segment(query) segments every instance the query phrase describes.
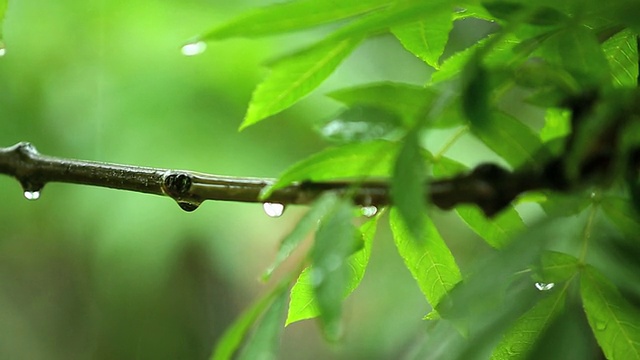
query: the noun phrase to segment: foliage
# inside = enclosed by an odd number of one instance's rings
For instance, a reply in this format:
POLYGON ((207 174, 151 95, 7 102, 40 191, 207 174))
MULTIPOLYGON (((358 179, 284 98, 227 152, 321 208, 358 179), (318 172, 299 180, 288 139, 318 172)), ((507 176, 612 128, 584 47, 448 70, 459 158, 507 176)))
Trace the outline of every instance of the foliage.
MULTIPOLYGON (((637 137, 626 142, 620 138, 625 129, 635 129, 638 67, 637 39, 640 22, 631 14, 640 9, 636 2, 530 1, 349 1, 333 2, 300 0, 258 9, 207 32, 197 40, 208 41, 236 37, 254 37, 291 32, 335 22, 335 31, 319 41, 269 64, 270 73, 255 91, 241 129, 260 122, 298 102, 321 84, 364 39, 391 34, 410 52, 436 71, 424 86, 399 83, 373 83, 335 91, 328 95, 345 105, 345 111, 333 123, 328 135, 342 144, 311 157, 282 174, 275 188, 302 181, 389 178, 395 205, 389 217, 397 249, 434 311, 426 319, 427 337, 445 341, 441 351, 431 351, 427 345, 418 351, 419 356, 443 358, 523 358, 547 352, 548 332, 560 326, 563 315, 580 306, 599 346, 608 359, 640 358, 639 309, 633 304, 639 291, 637 273, 614 278, 628 262, 603 262, 597 255, 612 249, 597 243, 622 244, 637 249, 637 215, 625 185, 633 192, 637 186, 637 168, 629 178, 619 160, 608 181, 585 185, 583 168, 598 141, 596 133, 615 132, 608 145, 620 160, 626 158, 639 145, 637 137), (541 204, 547 215, 531 224, 524 224, 516 207, 509 206, 494 218, 487 218, 471 204, 454 209, 463 221, 496 250, 484 267, 462 273, 430 217, 436 212, 424 203, 427 176, 448 177, 467 171, 465 166, 444 154, 466 133, 482 142, 514 170, 523 166, 542 167, 552 153, 560 156, 568 163, 566 173, 550 174, 558 178, 568 177, 570 194, 559 196, 551 192, 523 198, 525 202, 541 204), (495 23, 494 31, 467 48, 446 55, 448 33, 466 17, 495 23), (544 127, 532 128, 527 119, 506 111, 507 95, 517 90, 527 93, 523 101, 546 110, 544 127), (459 131, 435 155, 429 154, 428 133, 437 129, 453 129, 459 131), (587 193, 589 201, 577 208, 570 205, 587 193), (570 143, 565 154, 557 147, 560 142, 570 143), (589 98, 594 105, 574 101, 589 98), (560 233, 563 220, 570 225, 560 233)), ((310 230, 310 219, 321 219, 307 269, 302 272, 292 291, 286 324, 317 316, 328 338, 337 339, 341 302, 357 285, 367 265, 371 243, 380 214, 363 224, 364 245, 353 244, 352 214, 348 199, 322 199, 299 224, 302 234, 310 230)), ((281 263, 299 241, 300 233, 294 244, 287 236, 276 264, 281 263)))

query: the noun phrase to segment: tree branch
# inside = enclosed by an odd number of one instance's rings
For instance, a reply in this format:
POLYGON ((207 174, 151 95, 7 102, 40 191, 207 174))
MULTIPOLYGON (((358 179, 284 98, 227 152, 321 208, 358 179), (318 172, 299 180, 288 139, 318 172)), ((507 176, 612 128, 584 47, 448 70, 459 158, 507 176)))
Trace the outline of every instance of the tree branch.
MULTIPOLYGON (((350 195, 356 205, 381 207, 392 203, 387 182, 303 182, 273 191, 266 200, 259 197, 263 190, 274 183, 275 179, 231 177, 212 175, 188 171, 123 165, 89 161, 65 159, 42 155, 30 143, 22 142, 10 147, 0 149, 0 173, 14 177, 20 182, 28 198, 37 198, 42 188, 49 182, 58 182, 90 185, 172 197, 184 211, 194 211, 204 200, 216 200, 246 202, 270 202, 284 204, 309 204, 327 190, 350 195)), ((461 203, 476 204, 488 216, 493 216, 503 209, 520 194, 527 191, 541 189, 566 190, 567 185, 563 179, 561 160, 548 162, 540 171, 522 169, 510 172, 494 164, 480 165, 469 173, 451 178, 431 181, 428 185, 428 201, 442 209, 450 209, 461 203)))

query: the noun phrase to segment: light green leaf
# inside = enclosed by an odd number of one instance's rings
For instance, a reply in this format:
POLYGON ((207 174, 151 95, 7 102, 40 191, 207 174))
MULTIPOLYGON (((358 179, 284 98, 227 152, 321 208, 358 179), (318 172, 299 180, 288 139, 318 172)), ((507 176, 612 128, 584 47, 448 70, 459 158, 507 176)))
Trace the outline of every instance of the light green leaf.
POLYGON ((244 14, 200 36, 198 40, 216 40, 234 37, 256 37, 270 35, 304 29, 356 16, 388 7, 392 2, 388 0, 348 0, 336 2, 330 1, 300 0, 281 3, 261 8, 244 14))
MULTIPOLYGON (((468 226, 491 246, 495 248, 501 248, 508 244, 515 236, 526 227, 520 216, 513 206, 506 207, 498 216, 491 218, 487 218, 482 211, 475 206, 467 205, 456 206, 455 211, 468 226)), ((434 162, 433 167, 434 175, 439 177, 452 176, 465 172, 467 167, 451 159, 443 157, 434 162)))
POLYGON ((429 218, 425 214, 423 218, 424 224, 424 237, 420 239, 414 239, 412 234, 405 224, 397 208, 392 208, 390 215, 390 223, 395 244, 407 267, 417 282, 419 287, 432 307, 436 308, 441 299, 461 280, 461 275, 453 256, 429 218))
POLYGON ((516 321, 512 327, 504 336, 499 344, 494 351, 491 357, 492 360, 508 360, 527 359, 530 352, 534 347, 535 343, 563 309, 565 300, 566 288, 554 292, 540 301, 516 321))
POLYGON ((251 337, 247 342, 238 360, 252 360, 256 359, 267 360, 276 359, 282 334, 284 328, 283 324, 287 301, 288 296, 286 291, 282 291, 267 310, 260 321, 251 337))
POLYGON ((399 153, 395 164, 393 177, 391 181, 390 188, 392 198, 394 206, 401 216, 407 227, 415 239, 421 239, 424 229, 424 219, 426 216, 426 163, 419 142, 418 131, 413 130, 405 138, 402 148, 399 153))
POLYGON ((613 78, 614 85, 622 87, 636 87, 638 75, 638 59, 637 36, 633 31, 626 29, 616 34, 601 45, 611 70, 611 74, 613 78))
POLYGON ((335 340, 340 336, 340 320, 345 289, 349 283, 349 265, 347 259, 354 251, 357 245, 355 241, 355 229, 351 222, 352 214, 352 206, 350 201, 343 200, 324 218, 319 227, 311 254, 312 264, 310 274, 312 284, 320 313, 320 318, 324 332, 328 339, 335 340))
POLYGON ((542 279, 545 283, 554 283, 568 280, 577 274, 581 267, 580 260, 570 255, 564 253, 552 251, 546 251, 541 255, 542 279))
POLYGON ((381 83, 368 84, 334 91, 328 94, 328 96, 350 107, 362 105, 377 107, 398 115, 407 120, 414 120, 419 114, 424 113, 432 102, 436 95, 435 90, 419 86, 401 83, 383 82, 381 83))
POLYGON ((598 343, 608 360, 625 360, 640 359, 640 312, 625 300, 614 285, 591 266, 585 269, 581 278, 581 296, 588 321, 598 343))
MULTIPOLYGON (((306 268, 300 275, 296 283, 291 291, 291 298, 286 325, 295 322, 316 317, 320 314, 311 281, 310 274, 310 268, 306 268)), ((363 244, 362 248, 349 257, 349 263, 350 273, 348 286, 343 293, 345 298, 354 291, 359 285, 363 277, 370 258, 373 239, 375 235, 378 221, 383 212, 379 212, 375 217, 368 221, 360 227, 359 232, 362 238, 363 244)))
POLYGON ((271 65, 271 70, 269 75, 254 91, 244 120, 240 127, 242 129, 279 112, 289 107, 308 94, 330 75, 337 67, 357 46, 362 38, 349 38, 336 42, 331 41, 321 43, 304 51, 283 58, 271 65))
POLYGON ((288 258, 291 254, 304 239, 311 230, 317 226, 319 220, 322 218, 336 205, 338 198, 334 193, 327 192, 314 202, 306 214, 300 219, 295 227, 282 241, 273 264, 266 270, 262 277, 264 281, 268 280, 272 273, 282 262, 288 258))
POLYGON ((534 164, 536 161, 534 157, 541 146, 541 142, 532 129, 513 117, 500 112, 494 112, 491 116, 487 117, 481 124, 471 123, 471 131, 490 148, 514 168, 518 167, 525 164, 534 164))
POLYGON ((277 189, 290 185, 295 182, 310 181, 323 181, 373 177, 390 177, 392 165, 398 151, 398 143, 380 140, 370 142, 349 144, 338 147, 329 148, 306 159, 294 165, 282 174, 275 184, 274 183, 262 197, 267 198, 270 193, 277 189))
POLYGON ((288 286, 288 279, 281 283, 274 289, 259 300, 242 314, 232 325, 228 327, 218 342, 211 357, 212 360, 225 360, 230 359, 239 347, 244 339, 248 331, 258 318, 273 301, 285 292, 288 286))
POLYGON ((438 69, 440 64, 439 60, 443 52, 448 40, 449 33, 453 26, 453 18, 451 10, 443 7, 431 13, 423 19, 412 23, 399 26, 392 28, 392 32, 398 39, 406 49, 424 61, 433 68, 438 69))
POLYGON ((554 139, 563 137, 568 135, 571 131, 570 116, 571 114, 569 110, 560 108, 547 108, 545 116, 545 124, 539 135, 544 143, 554 139))

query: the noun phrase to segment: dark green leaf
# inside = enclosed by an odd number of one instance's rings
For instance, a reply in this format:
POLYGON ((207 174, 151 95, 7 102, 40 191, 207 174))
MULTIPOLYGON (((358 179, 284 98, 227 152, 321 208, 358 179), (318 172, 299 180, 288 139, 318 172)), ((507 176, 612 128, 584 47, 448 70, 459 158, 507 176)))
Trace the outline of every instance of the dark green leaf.
POLYGON ((336 142, 346 143, 370 141, 390 138, 402 132, 403 127, 403 123, 401 118, 395 114, 387 111, 378 107, 368 106, 354 106, 345 110, 331 120, 324 124, 319 129, 320 134, 327 139, 336 142))
POLYGON ((211 360, 223 360, 230 359, 239 347, 244 339, 247 333, 251 327, 259 317, 275 299, 285 293, 288 286, 288 280, 283 282, 249 308, 229 327, 226 330, 216 345, 211 360))
POLYGON ((398 143, 380 140, 371 142, 349 144, 338 147, 329 148, 306 159, 296 164, 283 173, 275 184, 264 194, 265 199, 273 190, 287 186, 295 182, 308 181, 319 181, 338 180, 371 177, 390 177, 392 165, 398 151, 398 143))
POLYGON ((310 0, 300 0, 281 3, 261 8, 242 15, 200 36, 200 40, 216 40, 233 37, 257 37, 299 30, 360 15, 366 13, 379 10, 389 6, 390 0, 348 0, 337 2, 310 0))
MULTIPOLYGON (((300 275, 296 283, 291 291, 291 299, 288 316, 286 322, 287 325, 294 322, 317 317, 320 313, 315 296, 310 276, 310 268, 306 268, 300 275)), ((349 263, 351 271, 348 286, 343 293, 345 298, 358 287, 364 275, 371 253, 371 246, 376 232, 377 224, 382 212, 379 212, 377 216, 367 222, 360 227, 359 232, 362 238, 363 244, 362 248, 349 257, 349 263)))
POLYGON ((405 224, 404 220, 396 208, 392 208, 390 215, 390 223, 397 249, 405 264, 417 282, 421 290, 434 309, 442 299, 461 279, 460 272, 453 256, 429 218, 424 213, 423 220, 424 237, 420 239, 415 239, 410 230, 405 224))
POLYGON ((340 319, 342 311, 342 306, 345 290, 349 285, 350 266, 347 259, 354 251, 357 245, 354 241, 355 237, 355 229, 351 223, 352 215, 352 207, 351 202, 343 199, 323 220, 320 225, 311 254, 312 263, 310 276, 316 299, 324 332, 328 339, 335 340, 340 336, 340 319))
MULTIPOLYGON (((455 211, 460 217, 470 228, 490 245, 495 248, 499 248, 503 247, 511 241, 515 235, 522 231, 526 227, 520 216, 513 206, 509 206, 502 211, 498 216, 491 218, 487 218, 482 211, 475 206, 465 205, 456 207, 455 211)), ((433 163, 433 171, 435 176, 440 177, 448 177, 456 175, 468 170, 465 166, 451 159, 445 158, 441 158, 433 163)))
POLYGON ((471 131, 491 149, 514 168, 516 168, 524 164, 531 164, 535 163, 535 155, 542 145, 540 140, 533 131, 533 130, 518 120, 508 115, 499 112, 495 112, 485 119, 479 124, 471 122, 471 131))
POLYGON ((273 264, 267 269, 263 275, 263 280, 268 280, 273 271, 285 260, 289 257, 310 231, 317 226, 319 220, 325 216, 335 205, 339 198, 333 193, 327 192, 317 199, 308 211, 298 222, 295 228, 282 241, 273 264))
POLYGON ((407 122, 412 121, 420 114, 424 112, 432 102, 436 95, 435 91, 432 89, 414 85, 400 83, 385 82, 358 86, 339 90, 329 93, 328 96, 350 107, 357 106, 366 106, 377 107, 399 116, 407 120, 407 122))
POLYGON ((240 128, 242 129, 279 112, 289 107, 313 90, 332 73, 341 62, 353 51, 360 41, 360 38, 350 38, 335 42, 324 42, 306 50, 281 59, 272 65, 269 76, 255 89, 244 120, 240 128))
POLYGON ((474 127, 482 127, 486 123, 490 121, 491 113, 490 94, 492 90, 489 78, 489 72, 481 62, 480 56, 476 54, 476 56, 472 57, 467 64, 462 75, 462 108, 466 116, 474 127))
POLYGON ((392 32, 398 39, 406 49, 424 61, 433 68, 439 69, 439 60, 444 50, 448 40, 449 33, 453 26, 453 17, 450 9, 443 7, 433 12, 429 13, 427 17, 418 21, 408 24, 397 26, 392 28, 392 32))
POLYGON ((636 211, 631 205, 630 201, 624 198, 609 196, 607 196, 602 199, 601 204, 603 210, 607 217, 619 228, 625 233, 635 235, 640 234, 640 217, 636 211))
POLYGON ((589 323, 596 338, 606 357, 612 360, 621 359, 628 360, 640 358, 640 312, 625 300, 620 294, 616 287, 593 268, 587 266, 581 278, 581 295, 584 307, 589 323))
POLYGON ((266 360, 277 359, 277 355, 284 326, 284 318, 288 296, 286 291, 282 291, 262 317, 253 334, 247 342, 238 360, 248 360, 261 359, 266 360))
POLYGON ((418 131, 412 131, 406 136, 396 161, 390 188, 394 206, 401 216, 407 227, 415 239, 422 239, 424 220, 426 216, 426 163, 419 142, 418 131))
POLYGON ((636 87, 638 75, 638 59, 637 36, 633 31, 627 29, 618 33, 603 43, 602 48, 611 70, 611 74, 613 78, 614 85, 624 87, 636 87))
POLYGON ((536 3, 511 1, 486 1, 482 4, 492 15, 499 19, 519 21, 535 25, 547 26, 552 25, 556 25, 568 20, 568 17, 563 13, 553 8, 544 6, 538 6, 536 3))
POLYGON ((541 259, 542 275, 542 280, 548 283, 554 283, 568 280, 577 274, 581 267, 580 260, 570 255, 564 253, 553 251, 545 251, 542 255, 541 259))

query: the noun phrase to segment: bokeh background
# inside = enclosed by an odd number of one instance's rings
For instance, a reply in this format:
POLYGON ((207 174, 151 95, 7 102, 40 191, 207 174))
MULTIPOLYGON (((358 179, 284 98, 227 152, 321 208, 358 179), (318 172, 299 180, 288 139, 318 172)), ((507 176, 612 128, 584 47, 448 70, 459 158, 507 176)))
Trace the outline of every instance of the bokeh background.
MULTIPOLYGON (((293 108, 242 132, 237 131, 254 87, 265 75, 264 61, 322 37, 330 28, 258 40, 236 39, 210 44, 204 53, 188 58, 179 49, 193 36, 267 1, 70 0, 52 1, 10 0, 4 27, 6 55, 0 58, 0 148, 30 140, 44 155, 207 172, 224 175, 274 177, 295 162, 330 145, 313 129, 339 111, 339 105, 323 97, 321 93, 343 86, 385 80, 424 84, 431 71, 388 35, 372 39, 359 48, 319 90, 293 108)), ((205 202, 195 213, 185 213, 169 198, 67 184, 48 183, 38 201, 26 201, 17 181, 0 175, 0 359, 206 359, 223 330, 253 301, 274 285, 257 280, 273 259, 280 239, 291 230, 306 209, 292 206, 281 218, 267 218, 259 204, 205 202)), ((363 285, 345 302, 345 337, 340 344, 327 345, 313 320, 294 324, 285 329, 280 359, 390 359, 409 353, 426 325, 421 319, 430 309, 395 250, 383 218, 363 285)), ((442 215, 437 224, 462 260, 486 248, 454 218, 442 215)), ((464 25, 453 32, 454 43, 469 41, 486 30, 464 25)), ((478 159, 464 147, 456 150, 467 163, 478 159)), ((296 265, 292 260, 279 274, 296 265)))

